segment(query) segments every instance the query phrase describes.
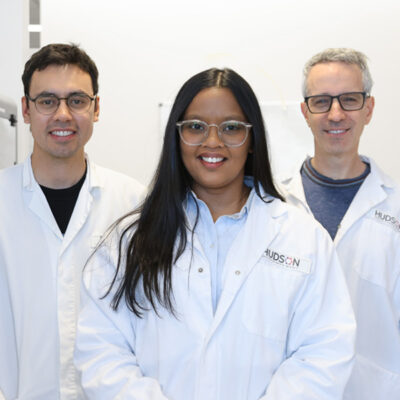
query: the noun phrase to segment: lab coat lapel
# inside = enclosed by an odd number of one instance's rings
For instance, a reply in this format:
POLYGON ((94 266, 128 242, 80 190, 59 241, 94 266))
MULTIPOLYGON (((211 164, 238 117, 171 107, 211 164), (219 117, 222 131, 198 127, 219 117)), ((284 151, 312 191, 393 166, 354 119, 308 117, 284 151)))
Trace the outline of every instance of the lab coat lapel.
POLYGON ((367 213, 375 206, 383 201, 387 198, 387 194, 382 187, 384 184, 377 170, 375 172, 376 166, 371 163, 371 172, 364 181, 350 205, 340 224, 340 228, 335 238, 334 243, 337 245, 354 223, 367 213))
POLYGON ((30 210, 38 216, 60 240, 62 240, 62 235, 49 206, 47 200, 39 186, 32 191, 24 191, 24 200, 30 210))
MULTIPOLYGON (((86 221, 89 216, 93 201, 93 193, 98 190, 97 186, 101 186, 100 179, 96 172, 95 166, 91 164, 87 161, 87 176, 81 189, 65 234, 61 250, 61 253, 66 250, 71 243, 85 224, 86 221)), ((100 193, 96 194, 100 196, 100 193)))
POLYGON ((282 214, 282 210, 279 199, 267 204, 266 204, 255 194, 253 201, 244 229, 237 236, 227 256, 224 267, 224 286, 216 311, 214 319, 207 336, 206 343, 208 343, 229 309, 238 292, 259 259, 279 232, 282 220, 278 218, 282 214))
POLYGON ((46 198, 38 183, 36 182, 31 165, 31 160, 29 157, 25 162, 23 168, 23 198, 26 205, 42 222, 46 224, 53 233, 62 241, 63 236, 56 222, 46 198))
POLYGON ((64 239, 61 250, 61 255, 65 251, 74 239, 84 225, 89 215, 91 207, 93 200, 93 196, 84 185, 79 194, 75 207, 64 236, 64 239))

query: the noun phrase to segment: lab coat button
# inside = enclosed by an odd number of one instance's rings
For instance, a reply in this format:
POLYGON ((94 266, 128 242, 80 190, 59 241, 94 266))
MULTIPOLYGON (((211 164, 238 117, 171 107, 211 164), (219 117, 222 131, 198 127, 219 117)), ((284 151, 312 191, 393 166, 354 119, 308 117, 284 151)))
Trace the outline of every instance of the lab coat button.
POLYGON ((240 273, 240 270, 236 270, 235 273, 236 275, 240 275, 241 271, 240 273))
POLYGON ((199 268, 198 271, 200 273, 204 272, 203 271, 203 268, 199 268))

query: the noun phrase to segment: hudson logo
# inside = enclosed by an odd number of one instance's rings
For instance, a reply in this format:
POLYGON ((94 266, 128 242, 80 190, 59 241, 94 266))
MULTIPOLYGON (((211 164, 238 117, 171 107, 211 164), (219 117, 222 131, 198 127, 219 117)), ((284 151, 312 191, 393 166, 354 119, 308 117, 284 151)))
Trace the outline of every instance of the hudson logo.
POLYGON ((298 271, 305 273, 310 273, 310 265, 311 265, 310 261, 306 259, 302 259, 298 257, 284 254, 273 250, 268 248, 264 252, 264 256, 269 259, 273 262, 287 269, 298 271))
POLYGON ((381 211, 377 210, 375 210, 375 217, 378 221, 386 224, 390 226, 397 231, 400 232, 400 224, 399 220, 392 216, 381 211))

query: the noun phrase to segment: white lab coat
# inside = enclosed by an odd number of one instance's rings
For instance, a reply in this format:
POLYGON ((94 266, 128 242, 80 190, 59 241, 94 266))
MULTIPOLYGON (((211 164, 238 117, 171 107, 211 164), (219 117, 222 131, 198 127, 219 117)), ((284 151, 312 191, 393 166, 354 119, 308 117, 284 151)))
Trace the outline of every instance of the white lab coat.
POLYGON ((135 207, 144 194, 144 187, 130 177, 96 166, 88 161, 87 176, 81 190, 64 237, 60 231, 44 195, 34 177, 29 157, 25 163, 0 171, 0 276, 6 276, 10 302, 0 303, 0 314, 7 313, 11 304, 14 326, 0 327, 7 330, 7 344, 0 343, 1 347, 8 346, 0 358, 0 372, 15 361, 15 349, 17 353, 17 367, 8 377, 0 376, 0 391, 7 385, 8 399, 31 400, 75 400, 84 398, 73 362, 73 355, 77 317, 80 307, 80 294, 81 274, 84 264, 100 238, 111 223, 135 207), (14 341, 14 346, 8 345, 14 341))
MULTIPOLYGON (((400 189, 388 176, 383 173, 370 158, 361 157, 371 165, 371 171, 363 183, 342 220, 334 242, 342 266, 346 277, 357 321, 356 360, 353 372, 346 389, 344 398, 350 400, 400 400, 400 217, 400 189)), ((287 201, 311 213, 306 201, 299 168, 293 178, 283 180, 282 188, 287 201)))
POLYGON ((328 235, 307 215, 278 200, 266 204, 256 194, 253 198, 245 225, 236 238, 227 256, 222 277, 223 289, 215 314, 213 314, 209 263, 196 235, 192 246, 190 232, 186 249, 173 268, 172 281, 177 319, 160 307, 158 317, 154 311, 145 312, 143 320, 138 318, 122 302, 117 313, 110 308, 110 296, 100 300, 114 275, 116 252, 115 244, 111 243, 96 253, 84 273, 84 305, 79 319, 75 361, 82 375, 82 384, 89 399, 102 400, 116 399, 131 400, 325 400, 340 399, 352 367, 355 330, 355 322, 344 278, 328 235))
MULTIPOLYGON (((3 267, 5 265, 3 255, 0 251, 0 400, 13 399, 16 397, 16 391, 17 383, 16 379, 18 371, 17 362, 17 355, 15 339, 14 325, 14 321, 11 309, 11 302, 6 271, 3 267)), ((0 221, 0 231, 2 225, 0 221)))

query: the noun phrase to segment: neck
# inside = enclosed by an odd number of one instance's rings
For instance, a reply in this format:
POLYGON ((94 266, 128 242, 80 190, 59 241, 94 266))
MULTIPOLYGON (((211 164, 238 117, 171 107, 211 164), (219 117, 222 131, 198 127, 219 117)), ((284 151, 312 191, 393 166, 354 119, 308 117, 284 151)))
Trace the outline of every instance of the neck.
POLYGON ((78 160, 71 160, 63 159, 53 160, 50 162, 45 162, 48 160, 40 159, 33 152, 31 159, 33 173, 37 182, 43 186, 54 189, 64 189, 72 186, 80 180, 84 174, 86 167, 86 163, 84 155, 78 160))
POLYGON ((220 216, 233 214, 240 211, 246 202, 251 189, 243 184, 237 188, 206 190, 194 187, 193 189, 197 197, 206 203, 211 213, 214 223, 220 216))
POLYGON ((351 157, 344 155, 337 155, 329 157, 324 156, 320 157, 316 154, 311 160, 311 164, 316 171, 323 175, 332 179, 351 179, 360 176, 364 171, 366 167, 357 153, 351 157))

